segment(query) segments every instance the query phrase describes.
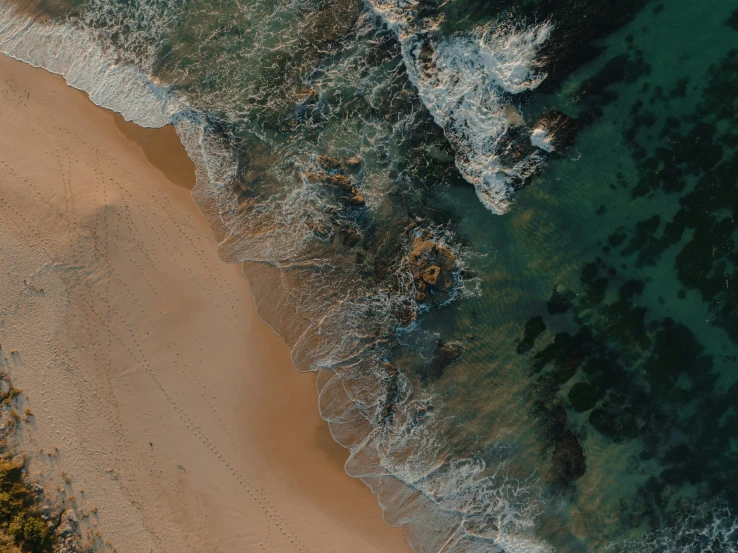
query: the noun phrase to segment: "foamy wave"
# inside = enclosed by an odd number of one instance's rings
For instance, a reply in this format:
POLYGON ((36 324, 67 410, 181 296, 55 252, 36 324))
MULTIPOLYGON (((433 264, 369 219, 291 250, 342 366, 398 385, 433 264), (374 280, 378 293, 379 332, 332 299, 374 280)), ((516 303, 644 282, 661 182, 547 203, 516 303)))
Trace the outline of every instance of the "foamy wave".
POLYGON ((738 520, 726 505, 715 502, 698 508, 692 507, 681 511, 676 515, 677 522, 671 526, 649 534, 640 540, 619 541, 607 545, 603 551, 622 553, 695 553, 738 553, 738 520))
MULTIPOLYGON (((504 97, 535 89, 547 76, 536 69, 536 54, 548 38, 552 29, 550 22, 522 29, 509 24, 481 28, 471 33, 446 37, 434 37, 436 22, 432 20, 421 22, 413 13, 418 3, 405 0, 368 0, 375 12, 397 33, 411 80, 416 87, 420 97, 457 152, 455 164, 464 177, 474 185, 480 201, 493 212, 504 213, 509 209, 514 183, 523 181, 534 172, 543 160, 538 151, 512 162, 501 160, 506 132, 511 128, 508 103, 504 97)), ((546 152, 539 143, 531 140, 532 145, 546 152)))
POLYGON ((87 92, 96 104, 119 113, 125 118, 145 127, 161 127, 171 122, 176 114, 187 108, 173 96, 167 87, 155 84, 139 69, 130 65, 117 64, 112 56, 104 52, 89 32, 70 25, 36 25, 31 18, 19 14, 9 5, 2 3, 0 7, 0 52, 18 60, 63 76, 70 86, 87 92))
MULTIPOLYGON (((492 468, 479 459, 455 459, 445 438, 439 400, 410 386, 408 379, 385 361, 396 339, 397 313, 404 309, 419 310, 413 280, 401 254, 390 272, 394 282, 369 286, 358 280, 353 260, 336 261, 343 253, 331 248, 330 241, 316 236, 316 229, 332 227, 331 215, 341 208, 306 178, 282 193, 241 202, 234 191, 237 172, 235 154, 221 135, 210 131, 205 117, 176 96, 170 89, 152 82, 141 69, 120 62, 113 50, 104 50, 95 31, 73 24, 37 24, 0 3, 0 52, 63 76, 71 86, 87 91, 93 101, 143 126, 160 127, 172 122, 197 168, 197 185, 192 195, 220 243, 220 256, 228 262, 264 261, 279 269, 281 281, 272 284, 284 294, 283 303, 299 315, 286 321, 276 312, 268 321, 282 336, 293 335, 292 356, 298 370, 319 371, 320 411, 336 440, 351 451, 345 468, 350 475, 361 479, 375 491, 389 523, 403 528, 415 551, 483 553, 491 551, 548 552, 548 546, 529 537, 540 510, 533 483, 509 478, 505 459, 492 468)), ((460 134, 456 144, 479 143, 479 151, 490 156, 496 135, 504 130, 495 102, 474 107, 495 89, 473 75, 478 68, 512 91, 537 78, 515 67, 515 58, 493 56, 490 35, 474 39, 479 58, 469 64, 463 61, 464 44, 448 45, 449 52, 439 56, 441 80, 436 82, 415 74, 436 117, 447 122, 446 131, 453 136, 453 122, 464 120, 466 125, 487 125, 488 142, 472 133, 460 134), (434 86, 446 87, 462 107, 446 103, 434 86), (452 87, 453 78, 471 79, 462 90, 452 87)), ((426 230, 431 240, 451 250, 454 246, 451 235, 435 228, 426 230)), ((488 183, 498 177, 493 160, 483 163, 478 160, 466 166, 472 171, 474 163, 482 163, 488 183)), ((489 185, 488 197, 505 187, 489 185)), ((409 234, 403 247, 409 249, 413 238, 409 234)), ((453 277, 458 291, 460 284, 458 270, 453 277)), ((494 35, 505 44, 519 43, 494 35)), ((503 198, 490 203, 501 207, 503 198)))

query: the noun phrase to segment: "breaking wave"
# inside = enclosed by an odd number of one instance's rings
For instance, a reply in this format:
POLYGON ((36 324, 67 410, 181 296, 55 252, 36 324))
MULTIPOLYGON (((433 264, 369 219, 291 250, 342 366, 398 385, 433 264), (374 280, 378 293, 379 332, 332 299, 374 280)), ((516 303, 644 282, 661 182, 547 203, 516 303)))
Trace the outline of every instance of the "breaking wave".
POLYGON ((485 26, 468 33, 446 37, 437 35, 438 20, 417 14, 425 6, 402 0, 368 0, 374 10, 396 33, 402 46, 402 52, 411 80, 417 89, 420 97, 456 151, 456 165, 464 178, 474 185, 480 202, 495 213, 504 213, 509 209, 514 186, 523 183, 541 164, 548 149, 532 136, 529 141, 538 148, 519 159, 503 159, 510 140, 507 133, 513 126, 520 126, 511 103, 514 95, 537 88, 547 75, 538 71, 536 55, 551 33, 552 25, 547 23, 521 28, 510 22, 485 26))
MULTIPOLYGON (((511 476, 509 453, 515 446, 502 440, 494 466, 479 458, 458 457, 445 439, 441 399, 413 387, 407 377, 391 364, 391 350, 398 341, 398 329, 411 327, 424 310, 448 303, 472 289, 463 275, 462 251, 451 231, 417 216, 402 222, 381 278, 363 277, 354 252, 334 243, 336 235, 370 232, 365 206, 382 201, 365 188, 366 200, 349 175, 351 162, 315 155, 302 160, 288 187, 278 193, 244 193, 243 167, 226 132, 205 113, 193 108, 171 88, 150 78, 151 40, 134 36, 126 43, 135 53, 135 59, 122 57, 113 46, 125 29, 100 29, 93 16, 81 21, 41 23, 16 13, 10 6, 0 4, 0 52, 63 76, 70 86, 86 91, 96 104, 121 113, 125 118, 148 128, 173 124, 197 169, 197 183, 192 195, 220 243, 220 255, 226 262, 243 262, 262 316, 285 340, 299 371, 317 371, 320 412, 336 441, 351 451, 345 471, 366 483, 377 496, 388 523, 401 527, 415 551, 472 552, 506 551, 517 552, 549 551, 548 545, 533 538, 534 523, 543 509, 534 474, 527 478, 511 476), (260 273, 278 270, 278 279, 259 278, 260 273)), ((424 93, 438 117, 457 118, 443 107, 427 86, 424 93)), ((452 45, 444 59, 450 73, 472 70, 453 58, 452 45)), ((118 20, 118 24, 141 32, 162 27, 145 19, 135 24, 118 20)), ((504 62, 482 59, 489 71, 505 72, 504 62)), ((481 36, 476 43, 480 53, 492 49, 490 38, 481 36)), ((483 93, 481 81, 469 89, 468 103, 483 93)), ((518 76, 512 72, 505 78, 512 89, 518 76)), ((159 17, 162 12, 152 8, 150 17, 159 17)))
POLYGON ((32 18, 13 14, 13 8, 0 3, 0 9, 4 12, 0 22, 0 52, 36 67, 41 67, 55 74, 62 75, 70 86, 87 92, 94 103, 118 113, 144 127, 161 127, 171 122, 182 112, 188 109, 164 86, 160 86, 151 80, 143 71, 132 65, 118 64, 105 52, 89 33, 70 25, 66 26, 36 24, 32 18))

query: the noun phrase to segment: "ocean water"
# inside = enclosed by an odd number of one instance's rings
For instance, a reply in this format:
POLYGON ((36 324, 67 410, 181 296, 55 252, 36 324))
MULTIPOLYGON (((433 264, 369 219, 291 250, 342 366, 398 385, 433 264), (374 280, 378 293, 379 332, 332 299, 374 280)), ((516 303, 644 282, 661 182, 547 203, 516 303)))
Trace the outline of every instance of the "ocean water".
POLYGON ((243 263, 263 317, 290 345, 297 370, 319 372, 317 403, 336 440, 352 451, 345 470, 372 488, 389 524, 400 526, 416 552, 730 552, 738 550, 738 230, 738 3, 724 1, 556 1, 266 0, 74 0, 6 2, 0 1, 0 52, 64 75, 70 85, 89 91, 93 101, 145 126, 174 125, 199 171, 193 197, 218 239, 223 260, 243 263))

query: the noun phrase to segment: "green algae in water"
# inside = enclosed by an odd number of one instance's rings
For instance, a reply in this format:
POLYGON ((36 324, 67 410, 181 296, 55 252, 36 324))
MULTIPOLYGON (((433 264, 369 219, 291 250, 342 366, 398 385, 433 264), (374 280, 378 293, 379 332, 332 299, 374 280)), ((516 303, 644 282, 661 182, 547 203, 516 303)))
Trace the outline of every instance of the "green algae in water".
MULTIPOLYGON (((540 419, 538 440, 544 443, 543 473, 555 454, 547 418, 564 417, 556 406, 564 405, 568 416, 560 428, 570 427, 586 454, 587 472, 573 480, 568 505, 561 513, 566 530, 552 530, 562 522, 546 524, 551 542, 567 550, 610 546, 617 550, 735 550, 738 535, 729 515, 721 524, 694 515, 694 509, 736 509, 738 365, 735 326, 738 304, 733 288, 738 250, 735 217, 738 168, 735 136, 738 89, 733 8, 720 2, 690 5, 666 2, 642 11, 633 22, 601 44, 607 51, 562 82, 557 94, 541 95, 522 107, 533 115, 553 106, 579 118, 582 126, 575 149, 567 158, 551 161, 531 185, 518 193, 515 207, 504 217, 486 221, 484 212, 475 213, 473 199, 458 191, 453 201, 469 215, 459 225, 488 266, 482 277, 482 297, 459 310, 487 311, 484 341, 474 340, 466 354, 477 361, 456 368, 472 383, 487 382, 490 389, 507 388, 521 420, 532 413, 540 419), (668 536, 664 529, 705 524, 703 538, 668 536), (522 357, 514 360, 507 352, 513 347, 522 357)), ((500 431, 498 412, 485 414, 486 393, 455 385, 454 394, 466 394, 466 402, 483 414, 473 429, 490 439, 500 431)), ((515 430, 522 435, 536 432, 521 424, 515 430)))

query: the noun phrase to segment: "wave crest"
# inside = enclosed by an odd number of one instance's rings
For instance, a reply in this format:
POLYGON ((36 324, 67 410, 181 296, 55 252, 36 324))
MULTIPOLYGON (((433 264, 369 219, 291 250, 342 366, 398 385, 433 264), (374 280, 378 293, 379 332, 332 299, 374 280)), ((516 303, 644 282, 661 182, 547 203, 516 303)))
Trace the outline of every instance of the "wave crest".
POLYGON ((435 33, 438 20, 418 16, 419 3, 402 0, 368 0, 376 14, 397 33, 410 77, 420 97, 456 151, 456 165, 465 179, 474 185, 480 201, 494 213, 504 213, 509 209, 514 186, 521 184, 536 171, 544 160, 547 151, 530 138, 530 131, 523 129, 530 151, 512 158, 504 154, 510 143, 510 130, 521 125, 510 118, 512 96, 537 88, 547 76, 540 71, 536 56, 554 29, 550 21, 521 29, 512 23, 502 23, 479 28, 472 32, 446 38, 435 33))

